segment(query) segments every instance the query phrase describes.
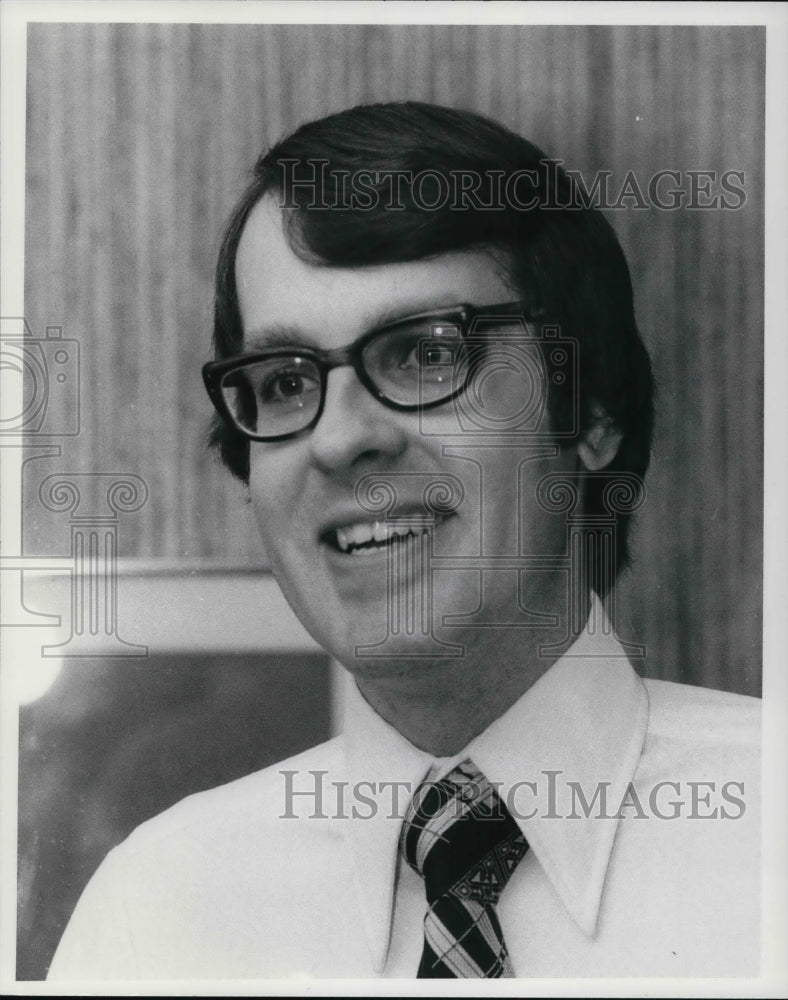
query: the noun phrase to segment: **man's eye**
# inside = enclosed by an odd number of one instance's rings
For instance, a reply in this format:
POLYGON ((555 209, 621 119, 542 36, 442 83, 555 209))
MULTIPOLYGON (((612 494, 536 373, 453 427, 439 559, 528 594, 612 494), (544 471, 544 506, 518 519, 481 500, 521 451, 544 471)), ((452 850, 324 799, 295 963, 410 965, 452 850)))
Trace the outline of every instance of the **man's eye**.
POLYGON ((422 370, 437 366, 449 366, 454 363, 456 345, 433 340, 426 337, 422 332, 405 341, 404 339, 396 345, 397 367, 401 370, 422 370))
POLYGON ((453 345, 445 344, 430 344, 425 347, 424 354, 424 363, 427 367, 444 366, 449 366, 454 364, 455 358, 455 350, 453 345))
POLYGON ((284 369, 269 374, 262 380, 258 387, 258 398, 264 403, 280 403, 297 402, 314 392, 319 391, 319 386, 314 378, 302 371, 291 369, 284 369))

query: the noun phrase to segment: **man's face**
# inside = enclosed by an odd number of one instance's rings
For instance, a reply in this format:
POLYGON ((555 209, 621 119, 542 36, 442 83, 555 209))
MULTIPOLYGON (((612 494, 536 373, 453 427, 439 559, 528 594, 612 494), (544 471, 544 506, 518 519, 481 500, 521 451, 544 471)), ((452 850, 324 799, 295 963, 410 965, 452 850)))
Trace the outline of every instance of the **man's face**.
MULTIPOLYGON (((535 484, 548 472, 573 469, 577 458, 572 449, 558 450, 542 441, 531 450, 509 446, 507 437, 462 438, 453 401, 422 413, 395 411, 375 400, 349 365, 330 371, 323 413, 314 429, 287 441, 250 442, 250 491, 256 518, 277 579, 295 612, 319 644, 359 675, 424 668, 435 647, 435 636, 447 643, 495 644, 494 629, 443 627, 443 616, 470 614, 481 605, 481 573, 472 560, 479 555, 543 555, 565 551, 565 520, 540 508, 535 498, 535 484), (424 516, 424 486, 450 477, 464 495, 459 505, 436 515, 425 534, 404 542, 385 539, 385 515, 363 510, 356 497, 357 484, 371 473, 390 480, 397 498, 389 517, 424 516), (399 634, 380 649, 397 655, 374 660, 358 655, 357 647, 379 644, 390 634, 392 621, 399 634), (445 567, 430 575, 431 590, 427 590, 419 553, 426 545, 445 567), (389 567, 396 548, 399 560, 393 593, 389 567), (433 636, 425 635, 424 624, 431 613, 433 636)), ((268 197, 252 211, 240 241, 235 268, 246 351, 286 337, 294 345, 328 350, 345 347, 382 322, 461 303, 484 307, 518 298, 493 256, 482 251, 448 254, 429 260, 351 269, 310 265, 295 256, 283 232, 281 212, 268 197)), ((485 575, 484 610, 495 618, 495 603, 506 604, 517 584, 517 571, 485 575)), ((523 574, 527 584, 520 596, 533 611, 548 611, 542 591, 546 573, 523 574)), ((486 406, 512 412, 506 381, 485 386, 486 406)))

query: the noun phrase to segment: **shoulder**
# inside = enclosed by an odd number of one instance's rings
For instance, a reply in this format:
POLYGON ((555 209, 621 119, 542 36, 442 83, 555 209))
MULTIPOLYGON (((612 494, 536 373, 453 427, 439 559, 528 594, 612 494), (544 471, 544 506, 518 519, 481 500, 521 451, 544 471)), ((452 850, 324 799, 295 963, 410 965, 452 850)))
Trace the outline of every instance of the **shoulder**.
POLYGON ((625 934, 636 904, 640 928, 651 927, 647 939, 663 948, 667 936, 673 940, 665 954, 675 963, 691 955, 712 969, 714 961, 734 970, 757 967, 760 902, 760 851, 761 809, 760 742, 761 701, 757 698, 657 680, 644 681, 649 700, 649 720, 644 746, 632 783, 632 791, 616 835, 614 872, 621 910, 607 916, 619 934, 625 934))
POLYGON ((690 741, 700 744, 736 744, 744 748, 759 748, 761 736, 761 699, 734 693, 658 680, 644 679, 649 701, 649 717, 648 736, 669 740, 690 741))
POLYGON ((715 690, 656 680, 644 680, 649 702, 648 728, 638 771, 638 780, 653 783, 669 781, 685 784, 711 783, 718 788, 745 788, 748 798, 754 806, 760 794, 761 744, 761 699, 715 690))
POLYGON ((50 974, 56 978, 187 978, 204 973, 207 978, 220 968, 238 969, 240 979, 258 976, 261 968, 280 968, 281 962, 271 941, 283 946, 283 933, 298 939, 296 919, 303 920, 309 901, 305 890, 327 872, 337 872, 341 851, 338 824, 330 822, 328 810, 317 810, 321 793, 313 790, 338 778, 344 767, 343 741, 339 738, 223 786, 190 796, 137 828, 125 841, 112 850, 87 885, 60 945, 50 974), (292 784, 289 804, 286 777, 288 772, 292 784), (270 913, 280 914, 281 923, 272 923, 270 913))
POLYGON ((315 803, 324 800, 331 784, 344 769, 344 744, 341 736, 283 761, 218 787, 191 795, 136 828, 114 853, 121 853, 129 860, 145 855, 178 852, 207 852, 242 850, 246 839, 293 834, 293 824, 281 821, 315 813, 315 803))

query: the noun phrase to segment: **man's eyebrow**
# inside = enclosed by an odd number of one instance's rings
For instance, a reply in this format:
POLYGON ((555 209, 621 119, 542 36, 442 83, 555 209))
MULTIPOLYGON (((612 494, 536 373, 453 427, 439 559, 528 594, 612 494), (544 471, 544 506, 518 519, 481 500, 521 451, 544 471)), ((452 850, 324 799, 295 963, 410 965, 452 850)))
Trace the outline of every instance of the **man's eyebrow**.
POLYGON ((426 302, 419 300, 409 305, 398 304, 377 314, 373 322, 367 325, 366 329, 373 329, 394 324, 403 319, 413 316, 436 314, 441 314, 461 304, 466 300, 456 295, 437 300, 433 300, 426 302))
POLYGON ((244 338, 244 348, 249 351, 299 347, 317 348, 314 338, 299 327, 286 325, 276 325, 251 332, 253 333, 244 338))
MULTIPOLYGON (((248 351, 293 348, 307 348, 320 349, 314 337, 298 326, 286 324, 276 324, 250 332, 244 339, 244 349, 248 351)), ((459 304, 460 300, 456 295, 442 300, 426 302, 418 300, 412 303, 399 303, 376 313, 368 318, 357 336, 361 336, 366 332, 390 325, 408 317, 434 313, 440 314, 459 304)), ((348 343, 357 338, 348 336, 348 343)))

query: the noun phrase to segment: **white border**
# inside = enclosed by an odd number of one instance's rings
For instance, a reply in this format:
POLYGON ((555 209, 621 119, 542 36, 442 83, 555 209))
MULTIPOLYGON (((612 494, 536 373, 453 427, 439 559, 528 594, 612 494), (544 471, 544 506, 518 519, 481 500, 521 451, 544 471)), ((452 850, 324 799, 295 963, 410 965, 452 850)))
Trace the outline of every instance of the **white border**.
MULTIPOLYGON (((157 2, 150 0, 131 2, 32 2, 5 0, 0 6, 2 36, 0 146, 3 152, 0 220, 1 314, 23 316, 24 175, 26 23, 34 22, 264 23, 551 24, 763 24, 767 27, 766 204, 766 386, 765 507, 764 700, 765 795, 764 800, 764 951, 763 976, 757 980, 665 979, 516 980, 510 983, 441 983, 441 992, 462 995, 489 995, 753 997, 787 995, 788 981, 786 899, 788 895, 788 738, 787 734, 788 678, 781 627, 788 607, 788 546, 784 512, 788 507, 788 466, 785 436, 788 431, 788 354, 785 327, 788 314, 788 151, 785 108, 788 95, 788 9, 779 3, 622 3, 406 2, 366 0, 338 4, 291 0, 287 2, 157 2)), ((0 990, 9 995, 79 994, 84 995, 309 995, 432 995, 436 990, 415 980, 245 981, 78 984, 64 990, 64 985, 14 982, 17 719, 3 711, 1 737, 2 826, 0 830, 0 990)), ((10 549, 19 532, 19 498, 3 498, 1 534, 10 549)), ((7 681, 5 669, 0 680, 0 699, 7 681)))
POLYGON ((612 0, 590 4, 583 1, 522 3, 517 0, 491 0, 487 3, 462 0, 346 0, 338 3, 321 0, 132 0, 5 0, 2 5, 26 22, 196 23, 377 24, 624 24, 668 25, 719 24, 734 25, 763 24, 777 28, 785 19, 778 3, 616 2, 612 0))

